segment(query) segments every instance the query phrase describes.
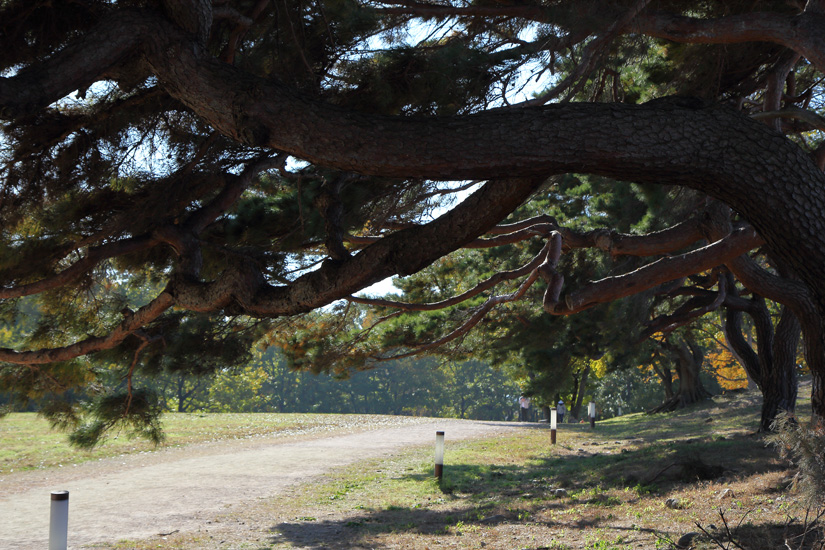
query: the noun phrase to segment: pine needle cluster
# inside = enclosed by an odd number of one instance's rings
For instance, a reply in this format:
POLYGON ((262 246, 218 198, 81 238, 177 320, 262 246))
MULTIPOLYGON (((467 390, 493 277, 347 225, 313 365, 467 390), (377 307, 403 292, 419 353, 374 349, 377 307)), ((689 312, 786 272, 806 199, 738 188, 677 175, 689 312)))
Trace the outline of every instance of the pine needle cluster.
POLYGON ((778 448, 782 457, 790 460, 798 469, 797 476, 794 483, 800 492, 800 503, 809 508, 813 509, 825 507, 825 430, 819 427, 800 423, 790 413, 782 412, 772 426, 774 432, 767 440, 778 448))

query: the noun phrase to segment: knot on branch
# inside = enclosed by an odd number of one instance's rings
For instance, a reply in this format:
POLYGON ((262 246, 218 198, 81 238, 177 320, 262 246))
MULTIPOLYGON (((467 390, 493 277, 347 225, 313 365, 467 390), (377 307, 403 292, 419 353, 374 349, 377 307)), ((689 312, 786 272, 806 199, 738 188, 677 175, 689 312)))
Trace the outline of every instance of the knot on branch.
POLYGON ((732 226, 730 212, 730 208, 718 201, 713 201, 702 214, 700 221, 700 229, 703 235, 711 242, 719 240, 732 233, 732 226))
POLYGON ((201 47, 205 47, 210 33, 213 18, 212 5, 211 0, 164 0, 163 5, 166 15, 177 25, 197 40, 197 42, 201 47))
POLYGON ((613 246, 613 235, 611 231, 607 230, 599 230, 594 236, 594 243, 597 248, 601 251, 611 253, 613 246))
POLYGON ((325 221, 326 239, 324 243, 331 259, 341 261, 351 257, 349 250, 343 244, 344 235, 343 220, 343 206, 340 195, 340 188, 349 175, 344 175, 331 182, 325 182, 322 186, 319 194, 313 202, 325 221))
POLYGON ((195 280, 183 273, 176 274, 170 285, 170 290, 178 306, 195 311, 206 312, 224 311, 230 314, 241 314, 254 308, 258 292, 267 285, 264 276, 251 260, 241 260, 225 270, 214 280, 210 282, 203 282, 195 280))
POLYGON ((192 278, 198 278, 202 265, 202 255, 199 240, 190 232, 182 230, 179 226, 169 224, 156 228, 152 233, 152 237, 158 241, 165 243, 173 248, 180 261, 178 271, 192 278))

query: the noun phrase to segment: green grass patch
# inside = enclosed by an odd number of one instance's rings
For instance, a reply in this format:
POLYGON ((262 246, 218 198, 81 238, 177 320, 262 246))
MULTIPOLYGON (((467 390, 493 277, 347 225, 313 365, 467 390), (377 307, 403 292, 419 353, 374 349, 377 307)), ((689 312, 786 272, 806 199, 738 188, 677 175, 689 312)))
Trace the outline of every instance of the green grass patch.
MULTIPOLYGON (((266 437, 280 437, 303 436, 345 429, 351 426, 360 429, 397 423, 405 420, 376 415, 365 422, 363 416, 352 415, 253 413, 166 413, 161 419, 166 438, 160 448, 174 448, 200 443, 266 437)), ((127 437, 115 432, 99 446, 91 451, 80 450, 69 446, 66 433, 50 429, 47 421, 34 413, 13 413, 0 419, 0 474, 35 469, 68 466, 91 460, 129 454, 153 452, 157 448, 148 441, 127 437)))
MULTIPOLYGON (((333 530, 338 523, 346 527, 334 542, 312 538, 312 531, 288 519, 276 525, 278 549, 308 544, 333 548, 370 547, 430 548, 447 545, 468 548, 589 549, 599 550, 664 547, 687 531, 697 531, 695 521, 707 526, 719 523, 718 509, 727 510, 727 519, 736 522, 753 508, 740 534, 750 537, 748 529, 768 532, 787 521, 787 513, 793 506, 777 491, 777 481, 785 475, 786 466, 755 432, 759 411, 758 400, 719 397, 696 408, 663 415, 632 415, 597 423, 595 431, 582 424, 561 426, 556 447, 550 444, 547 429, 523 430, 519 435, 486 440, 447 443, 443 483, 433 479, 431 449, 411 451, 393 459, 366 464, 339 472, 333 480, 306 489, 308 493, 288 506, 316 510, 331 517, 323 525, 333 530), (723 488, 732 488, 737 497, 729 502, 718 500, 723 488)), ((710 548, 708 540, 696 539, 697 548, 710 548)), ((804 400, 799 415, 807 414, 804 400)))

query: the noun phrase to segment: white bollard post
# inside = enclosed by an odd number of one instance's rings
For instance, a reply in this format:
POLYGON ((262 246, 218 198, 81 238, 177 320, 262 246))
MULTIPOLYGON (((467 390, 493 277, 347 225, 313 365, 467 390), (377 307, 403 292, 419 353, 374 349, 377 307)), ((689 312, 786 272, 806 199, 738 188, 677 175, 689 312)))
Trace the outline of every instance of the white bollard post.
POLYGON ((435 457, 435 477, 441 482, 443 475, 444 444, 444 431, 437 431, 436 434, 435 457))
POLYGON ((557 432, 557 408, 552 408, 550 412, 551 436, 551 442, 554 446, 556 444, 557 432))
POLYGON ((596 407, 595 402, 590 402, 589 405, 589 410, 590 424, 591 428, 595 428, 596 407))
POLYGON ((50 526, 49 535, 49 550, 67 550, 69 492, 64 490, 51 492, 50 526))

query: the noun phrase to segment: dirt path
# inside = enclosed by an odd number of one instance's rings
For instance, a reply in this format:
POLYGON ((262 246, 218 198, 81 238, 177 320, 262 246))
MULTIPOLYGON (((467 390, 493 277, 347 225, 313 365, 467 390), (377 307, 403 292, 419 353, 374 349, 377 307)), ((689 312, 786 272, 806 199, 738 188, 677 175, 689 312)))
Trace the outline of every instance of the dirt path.
POLYGON ((391 454, 407 446, 432 444, 436 430, 444 430, 448 441, 494 435, 520 429, 518 424, 448 420, 440 420, 342 435, 331 435, 287 441, 279 440, 214 444, 146 455, 121 457, 67 468, 24 473, 4 480, 0 487, 0 548, 7 550, 43 549, 47 547, 50 490, 70 491, 69 549, 77 549, 93 543, 145 538, 174 531, 191 532, 203 526, 210 517, 232 505, 278 495, 286 489, 342 466, 391 454))

